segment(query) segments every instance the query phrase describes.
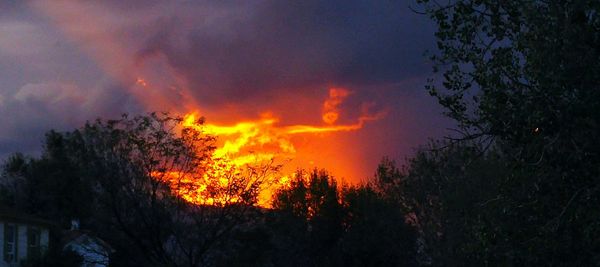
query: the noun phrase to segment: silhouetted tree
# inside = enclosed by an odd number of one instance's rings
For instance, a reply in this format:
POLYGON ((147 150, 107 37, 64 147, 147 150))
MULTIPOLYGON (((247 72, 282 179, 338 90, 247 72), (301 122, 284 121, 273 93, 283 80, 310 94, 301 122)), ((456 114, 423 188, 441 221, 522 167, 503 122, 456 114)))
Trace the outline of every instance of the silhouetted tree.
MULTIPOLYGON (((600 201, 600 138, 600 49, 600 2, 591 0, 573 1, 479 1, 457 0, 442 3, 430 0, 419 0, 426 12, 438 25, 436 35, 439 52, 432 57, 436 65, 435 70, 443 73, 443 83, 430 83, 429 90, 447 110, 447 114, 459 123, 459 140, 472 140, 483 143, 476 146, 483 151, 488 144, 494 147, 508 173, 501 172, 489 178, 489 184, 494 186, 490 200, 497 214, 492 214, 488 225, 478 230, 486 242, 471 245, 481 254, 480 263, 518 265, 593 265, 600 256, 600 225, 595 222, 600 213, 595 204, 600 201)), ((448 256, 437 264, 444 265, 453 253, 438 252, 448 256)), ((451 182, 459 179, 458 174, 445 174, 451 182)), ((466 193, 446 200, 459 201, 466 193)), ((468 227, 475 228, 484 226, 469 222, 468 227)), ((477 161, 477 156, 470 156, 466 162, 477 161)), ((434 165, 430 171, 446 169, 434 165)), ((479 211, 473 207, 469 212, 479 211)))
POLYGON ((433 265, 478 265, 482 263, 509 264, 503 255, 507 249, 512 249, 508 237, 526 229, 508 222, 513 219, 506 210, 499 210, 508 200, 501 197, 504 179, 512 174, 507 162, 492 150, 483 153, 480 148, 462 143, 435 143, 418 151, 403 170, 397 169, 392 161, 384 160, 380 165, 375 182, 376 188, 400 204, 408 215, 408 219, 418 230, 421 242, 420 247, 420 262, 425 263, 433 261, 433 265))
POLYGON ((111 264, 129 266, 150 266, 154 265, 185 266, 214 265, 235 234, 242 234, 249 229, 245 225, 259 217, 260 210, 255 207, 259 188, 264 182, 267 175, 277 168, 269 164, 244 168, 236 168, 212 158, 213 138, 193 129, 181 126, 181 119, 153 113, 147 116, 125 117, 118 120, 98 120, 72 132, 59 133, 50 131, 47 135, 46 146, 40 159, 27 159, 17 156, 6 164, 4 175, 9 184, 23 183, 22 190, 10 190, 9 198, 22 200, 24 208, 48 218, 66 221, 75 218, 82 218, 82 225, 97 232, 99 236, 114 246, 117 252, 112 258, 111 264), (179 194, 183 194, 193 201, 201 198, 209 200, 202 205, 186 201, 179 194))
POLYGON ((336 265, 341 266, 417 266, 417 252, 416 233, 413 227, 406 222, 407 218, 399 205, 384 197, 369 186, 359 186, 345 189, 343 193, 343 201, 345 208, 345 230, 337 245, 336 252, 336 265))
POLYGON ((280 266, 416 266, 416 237, 413 228, 405 223, 405 217, 401 207, 394 202, 388 200, 368 186, 348 187, 339 187, 335 179, 324 172, 314 171, 310 173, 298 172, 289 187, 279 191, 273 204, 275 216, 270 224, 273 230, 274 264, 280 266))
POLYGON ((45 151, 39 159, 28 158, 20 154, 13 155, 5 162, 2 177, 2 189, 8 198, 4 204, 31 214, 36 214, 54 220, 62 225, 67 226, 72 218, 88 218, 92 210, 93 198, 92 186, 89 180, 84 179, 84 175, 73 157, 69 155, 64 144, 65 140, 63 136, 51 130, 46 134, 45 151))
POLYGON ((298 171, 291 183, 290 188, 284 189, 277 193, 272 207, 278 212, 274 222, 275 233, 274 238, 275 245, 279 248, 276 254, 275 264, 293 266, 321 266, 331 264, 332 251, 343 230, 343 212, 337 189, 337 183, 327 172, 315 170, 309 173, 298 171))

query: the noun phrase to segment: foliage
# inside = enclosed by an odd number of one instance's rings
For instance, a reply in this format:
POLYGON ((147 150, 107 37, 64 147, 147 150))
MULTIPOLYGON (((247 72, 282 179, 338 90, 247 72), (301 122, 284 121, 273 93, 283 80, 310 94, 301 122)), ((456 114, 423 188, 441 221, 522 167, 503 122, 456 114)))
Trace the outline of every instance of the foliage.
POLYGON ((211 157, 214 138, 192 129, 181 127, 181 119, 162 114, 153 114, 130 118, 126 115, 118 120, 98 120, 72 132, 61 133, 50 131, 46 136, 46 145, 41 159, 26 158, 18 155, 6 162, 3 179, 16 190, 5 186, 7 199, 13 199, 13 205, 18 209, 60 222, 66 229, 71 219, 80 218, 84 227, 97 232, 100 237, 114 246, 117 252, 113 258, 113 265, 137 266, 142 265, 197 266, 211 263, 217 250, 247 223, 255 218, 257 194, 264 177, 274 169, 270 166, 261 166, 244 170, 229 169, 217 176, 210 167, 215 165, 211 157), (219 196, 222 200, 211 205, 194 205, 184 200, 177 194, 201 191, 206 185, 208 196, 219 196), (213 181, 225 177, 233 178, 224 186, 213 186, 220 183, 213 181), (205 181, 199 183, 189 181, 205 181))
POLYGON ((91 184, 87 181, 81 178, 81 173, 78 168, 62 147, 65 141, 58 133, 51 131, 46 134, 46 142, 47 152, 39 159, 30 158, 20 154, 12 155, 5 163, 3 167, 3 185, 1 190, 5 199, 2 203, 31 214, 37 214, 47 218, 51 218, 61 224, 66 226, 73 217, 86 217, 90 215, 92 199, 91 184))
POLYGON ((275 249, 274 265, 285 266, 411 266, 416 265, 415 256, 416 241, 413 229, 404 222, 405 218, 399 206, 385 198, 368 186, 348 187, 340 187, 334 178, 325 172, 315 170, 310 173, 298 172, 289 187, 280 191, 273 205, 275 212, 270 225, 275 232, 272 238, 275 249))
MULTIPOLYGON (((463 237, 451 238, 472 248, 457 247, 464 252, 473 253, 472 262, 489 264, 546 265, 590 265, 600 259, 600 226, 597 221, 600 213, 593 203, 600 201, 600 148, 599 144, 600 102, 600 3, 596 1, 517 1, 457 0, 442 4, 434 0, 420 0, 422 6, 438 27, 436 34, 439 53, 431 57, 436 64, 434 70, 443 73, 443 84, 431 83, 427 88, 447 110, 447 114, 460 124, 458 140, 471 140, 484 143, 459 144, 442 152, 422 152, 410 163, 406 174, 407 184, 423 183, 423 187, 416 189, 399 189, 410 206, 440 204, 431 211, 442 214, 464 206, 466 212, 474 214, 455 218, 442 216, 432 223, 447 227, 459 222, 462 227, 453 229, 463 237), (471 155, 454 155, 459 146, 484 152, 471 155), (494 165, 500 171, 486 173, 483 166, 471 165, 476 162, 494 165), (449 168, 454 157, 463 162, 464 169, 449 168), (481 195, 470 185, 484 179, 481 195), (485 211, 473 204, 481 201, 487 202, 485 211), (418 190, 419 200, 410 190, 418 190), (471 205, 462 201, 472 198, 471 205), (473 188, 467 192, 457 188, 473 188), (433 193, 431 185, 439 191, 433 193), (483 172, 474 176, 473 171, 483 172)), ((461 257, 453 251, 444 251, 436 246, 452 249, 453 245, 444 245, 452 231, 441 231, 448 233, 440 240, 428 242, 436 264, 446 265, 461 257)), ((424 219, 441 215, 423 215, 424 219)), ((436 226, 422 226, 431 230, 436 226)))
POLYGON ((343 201, 345 208, 345 230, 337 245, 337 257, 336 265, 341 266, 416 266, 416 251, 417 245, 415 232, 412 226, 406 223, 407 216, 396 203, 390 201, 371 187, 367 186, 359 186, 346 189, 343 194, 343 201))
POLYGON ((411 223, 417 227, 424 245, 421 249, 421 263, 432 262, 436 265, 476 265, 494 262, 501 263, 494 258, 512 248, 506 244, 506 236, 499 232, 503 222, 509 218, 505 210, 498 210, 504 200, 500 198, 502 178, 510 173, 504 162, 495 154, 490 151, 484 154, 475 147, 458 144, 450 144, 441 149, 435 143, 428 149, 422 149, 408 162, 408 166, 402 170, 397 169, 394 162, 387 160, 381 162, 375 181, 376 188, 394 197, 403 207, 411 223))
POLYGON ((484 1, 455 0, 443 5, 435 1, 421 0, 426 12, 439 25, 436 34, 439 53, 432 58, 436 64, 435 71, 442 71, 444 78, 443 87, 430 85, 430 92, 439 99, 450 115, 469 130, 478 130, 477 134, 489 134, 519 142, 529 142, 541 135, 551 140, 556 136, 563 138, 575 134, 574 129, 581 131, 595 126, 598 104, 598 91, 600 68, 598 47, 600 43, 600 4, 596 1, 484 1), (537 127, 539 135, 531 135, 537 127))
POLYGON ((309 173, 298 171, 291 183, 289 188, 281 190, 277 193, 272 207, 277 211, 276 216, 271 223, 274 230, 273 241, 278 250, 275 254, 275 265, 302 266, 314 266, 332 264, 331 252, 342 231, 342 205, 340 204, 337 187, 337 182, 325 172, 315 170, 309 173))

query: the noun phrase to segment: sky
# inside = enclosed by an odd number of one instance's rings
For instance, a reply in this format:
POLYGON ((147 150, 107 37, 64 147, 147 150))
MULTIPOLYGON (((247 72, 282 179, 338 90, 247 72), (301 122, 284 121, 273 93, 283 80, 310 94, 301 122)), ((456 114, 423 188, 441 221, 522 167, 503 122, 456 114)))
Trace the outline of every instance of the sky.
POLYGON ((359 125, 358 129, 320 133, 297 134, 281 137, 295 146, 290 163, 291 168, 327 168, 335 175, 356 181, 372 176, 379 161, 385 156, 401 162, 429 139, 442 137, 451 123, 442 114, 443 110, 424 88, 428 78, 433 77, 431 63, 424 54, 435 49, 434 26, 427 18, 410 10, 419 6, 409 1, 361 1, 357 0, 323 1, 286 1, 96 0, 75 1, 63 0, 36 1, 2 0, 0 4, 0 160, 15 152, 36 155, 42 150, 44 132, 53 129, 61 131, 71 130, 97 118, 117 118, 121 113, 140 114, 151 111, 166 111, 181 115, 195 113, 205 117, 208 124, 234 125, 240 122, 276 118, 276 128, 298 125, 320 127, 359 125), (323 119, 324 112, 334 110, 335 120, 323 119))

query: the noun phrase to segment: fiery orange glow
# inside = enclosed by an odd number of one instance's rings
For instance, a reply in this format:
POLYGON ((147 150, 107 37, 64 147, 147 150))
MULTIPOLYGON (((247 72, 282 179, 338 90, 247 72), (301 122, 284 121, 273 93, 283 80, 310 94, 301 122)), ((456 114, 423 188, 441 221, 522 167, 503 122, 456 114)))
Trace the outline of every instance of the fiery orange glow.
MULTIPOLYGON (((350 93, 347 89, 339 88, 330 88, 329 97, 323 102, 322 117, 325 125, 286 125, 277 118, 271 114, 265 113, 259 119, 239 122, 231 125, 224 125, 205 123, 200 123, 198 112, 193 111, 184 115, 182 125, 209 135, 215 136, 218 140, 218 145, 212 155, 212 162, 207 173, 200 177, 185 177, 178 173, 154 174, 155 177, 161 176, 173 185, 173 190, 184 199, 193 203, 208 205, 234 203, 240 201, 233 193, 220 195, 210 191, 225 191, 241 179, 248 179, 244 176, 243 169, 251 167, 269 165, 276 161, 283 162, 293 161, 298 149, 292 140, 293 136, 353 131, 361 129, 366 122, 380 119, 384 116, 385 112, 370 114, 366 110, 353 124, 336 124, 339 116, 339 106, 350 93), (181 187, 180 184, 193 185, 181 187)), ((267 185, 259 189, 258 205, 269 208, 273 195, 280 187, 288 185, 290 181, 290 174, 285 175, 280 172, 266 173, 264 177, 254 177, 255 181, 245 181, 244 187, 252 186, 255 182, 267 185)))
POLYGON ((229 126, 223 126, 212 124, 196 124, 197 116, 194 112, 185 115, 183 123, 184 127, 191 127, 210 135, 213 135, 223 139, 223 145, 216 149, 214 153, 214 158, 228 158, 235 166, 240 166, 254 162, 260 162, 266 160, 271 160, 276 156, 292 156, 296 153, 296 148, 290 140, 291 135, 304 134, 313 134, 329 132, 352 131, 362 128, 366 122, 382 118, 385 113, 378 113, 374 115, 366 115, 359 117, 355 124, 343 125, 329 125, 325 126, 301 125, 277 126, 278 120, 274 118, 265 118, 255 121, 248 121, 229 126))
POLYGON ((137 84, 143 87, 147 87, 147 83, 144 79, 140 78, 137 78, 136 83, 137 84))
POLYGON ((324 122, 328 124, 332 124, 336 122, 339 117, 339 112, 338 107, 349 94, 348 90, 341 88, 329 88, 329 99, 326 100, 323 105, 323 113, 322 118, 324 122))
MULTIPOLYGON (((361 168, 366 150, 360 146, 372 145, 373 140, 364 140, 375 135, 348 133, 362 129, 369 121, 381 119, 385 112, 344 112, 349 108, 343 103, 354 95, 348 88, 334 87, 328 88, 323 98, 315 98, 302 90, 317 83, 280 83, 281 87, 289 86, 291 90, 282 90, 281 94, 271 95, 274 103, 252 103, 253 107, 246 107, 246 102, 237 99, 223 100, 218 96, 215 101, 203 97, 212 96, 211 85, 218 85, 220 81, 238 87, 237 80, 225 75, 229 71, 207 71, 206 84, 195 82, 183 68, 200 69, 211 62, 193 62, 191 58, 182 60, 185 64, 176 63, 181 59, 174 52, 185 47, 174 46, 174 51, 160 49, 163 43, 155 49, 147 42, 137 43, 147 38, 127 38, 119 33, 133 21, 104 19, 106 15, 119 17, 108 5, 100 7, 92 6, 85 1, 62 1, 57 2, 69 2, 70 8, 63 8, 64 4, 57 4, 52 1, 31 1, 30 9, 45 16, 56 25, 57 29, 93 61, 108 80, 127 87, 128 93, 147 111, 168 111, 184 116, 186 126, 201 130, 218 138, 217 146, 213 156, 216 163, 220 161, 240 169, 246 166, 269 162, 276 159, 280 162, 287 162, 288 169, 283 171, 275 184, 286 184, 285 174, 293 172, 296 167, 304 168, 325 167, 339 175, 347 177, 360 170, 363 177, 366 172, 361 168), (211 124, 200 125, 195 122, 200 114, 207 115, 211 124), (275 114, 255 117, 251 114, 268 109, 275 114), (306 111, 297 112, 290 105, 306 106, 306 111), (105 28, 118 29, 106 32, 105 28), (352 150, 343 150, 352 145, 352 150)), ((222 201, 205 195, 208 177, 183 177, 179 174, 163 174, 179 181, 198 184, 195 192, 177 192, 185 199, 194 203, 208 204, 222 201)), ((182 31, 164 36, 175 43, 182 31)), ((299 65, 285 73, 300 75, 305 72, 298 72, 299 65)), ((155 29, 150 28, 142 34, 156 35, 155 29)), ((327 76, 314 80, 326 82, 331 77, 327 76)), ((260 198, 266 202, 269 198, 268 191, 260 198)), ((232 94, 221 94, 228 98, 232 94)), ((217 179, 226 184, 222 177, 217 179)))

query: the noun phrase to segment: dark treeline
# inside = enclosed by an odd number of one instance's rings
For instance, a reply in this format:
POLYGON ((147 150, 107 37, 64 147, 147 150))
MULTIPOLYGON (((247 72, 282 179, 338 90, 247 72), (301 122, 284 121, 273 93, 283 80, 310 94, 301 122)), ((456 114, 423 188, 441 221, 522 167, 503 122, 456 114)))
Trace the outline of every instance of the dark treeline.
POLYGON ((437 25, 436 35, 439 52, 431 56, 436 65, 434 70, 443 76, 443 83, 432 82, 428 87, 429 91, 458 123, 457 144, 437 152, 420 154, 413 160, 409 172, 419 177, 405 185, 416 184, 422 188, 404 191, 422 198, 409 197, 407 203, 413 207, 423 226, 424 236, 434 263, 441 265, 596 266, 600 263, 600 167, 600 1, 584 0, 513 1, 461 0, 442 3, 434 0, 419 0, 425 12, 437 25))
MULTIPOLYGON (((383 160, 368 185, 343 186, 324 171, 312 171, 296 177, 291 186, 277 193, 271 210, 256 206, 257 193, 277 166, 259 166, 226 174, 238 181, 225 189, 212 185, 208 191, 214 197, 237 200, 216 205, 193 205, 173 195, 173 185, 150 175, 171 170, 192 175, 204 171, 214 139, 192 132, 173 133, 178 120, 156 115, 90 123, 80 129, 65 133, 49 132, 40 159, 16 155, 5 163, 0 197, 3 204, 56 221, 65 228, 73 217, 116 248, 110 260, 113 266, 520 266, 598 266, 600 259, 600 2, 588 0, 574 1, 437 1, 419 0, 421 10, 438 25, 436 34, 438 50, 431 58, 442 81, 432 80, 427 88, 458 124, 455 135, 420 148, 402 167, 389 160, 383 160)), ((194 185, 178 180, 176 190, 195 190, 194 185)), ((56 254, 49 254, 46 264, 56 262, 56 254)))
MULTIPOLYGON (((212 150, 212 138, 186 128, 176 136, 174 126, 180 125, 181 120, 162 115, 152 115, 109 121, 96 121, 72 132, 60 133, 52 131, 47 132, 43 155, 39 158, 30 158, 17 154, 10 158, 4 166, 1 198, 4 205, 57 222, 57 228, 68 229, 71 219, 79 219, 83 229, 89 230, 113 246, 116 252, 110 256, 111 266, 399 266, 413 266, 417 264, 416 229, 407 222, 403 209, 379 182, 392 178, 384 169, 373 184, 358 186, 341 186, 326 171, 297 172, 290 185, 276 192, 271 209, 260 208, 257 204, 258 187, 265 184, 266 171, 271 175, 277 175, 275 168, 258 166, 236 171, 230 184, 222 186, 208 184, 206 197, 233 200, 205 205, 192 204, 176 196, 175 192, 196 192, 198 188, 182 181, 162 180, 156 173, 178 172, 193 175, 210 172, 208 165, 216 164, 207 157, 212 150)), ((40 261, 31 264, 63 266, 76 261, 56 251, 40 261)), ((226 173, 208 178, 217 181, 226 173)))

